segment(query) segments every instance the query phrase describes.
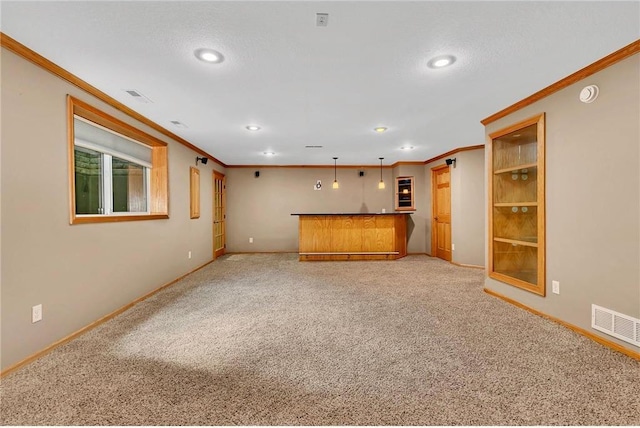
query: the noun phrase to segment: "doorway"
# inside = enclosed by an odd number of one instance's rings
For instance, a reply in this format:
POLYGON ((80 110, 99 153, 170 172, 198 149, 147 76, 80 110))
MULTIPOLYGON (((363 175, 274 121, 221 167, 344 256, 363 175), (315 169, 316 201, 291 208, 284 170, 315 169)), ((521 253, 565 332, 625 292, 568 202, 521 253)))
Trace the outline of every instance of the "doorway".
POLYGON ((432 168, 431 176, 432 182, 432 238, 431 255, 448 261, 452 261, 451 244, 451 200, 450 177, 450 168, 447 164, 432 168))
POLYGON ((226 200, 226 182, 225 175, 215 171, 213 173, 213 247, 214 259, 224 254, 225 254, 226 242, 225 228, 226 216, 226 200))

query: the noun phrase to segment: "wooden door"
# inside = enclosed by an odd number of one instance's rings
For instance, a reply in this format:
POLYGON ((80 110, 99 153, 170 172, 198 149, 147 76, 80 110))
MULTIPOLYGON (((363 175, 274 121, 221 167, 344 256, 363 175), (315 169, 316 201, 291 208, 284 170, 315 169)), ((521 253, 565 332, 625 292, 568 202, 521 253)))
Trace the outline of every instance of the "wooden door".
POLYGON ((450 174, 450 166, 443 165, 432 169, 432 209, 433 213, 432 226, 432 248, 431 252, 433 256, 449 261, 452 259, 451 250, 451 209, 450 174))
POLYGON ((225 229, 226 213, 225 203, 226 183, 225 176, 222 174, 215 171, 213 173, 213 245, 214 258, 217 258, 225 253, 226 243, 225 229))

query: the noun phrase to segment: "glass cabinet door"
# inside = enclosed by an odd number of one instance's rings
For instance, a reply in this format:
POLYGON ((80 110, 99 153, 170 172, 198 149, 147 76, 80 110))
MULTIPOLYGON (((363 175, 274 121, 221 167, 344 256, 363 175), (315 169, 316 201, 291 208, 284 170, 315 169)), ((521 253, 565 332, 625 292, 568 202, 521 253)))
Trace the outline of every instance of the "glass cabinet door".
POLYGON ((544 114, 519 123, 490 135, 490 163, 489 192, 491 205, 489 223, 490 234, 489 245, 489 276, 501 281, 541 295, 545 296, 544 230, 544 114))
POLYGON ((395 208, 397 211, 408 210, 415 210, 414 197, 414 177, 396 177, 395 198, 395 208))

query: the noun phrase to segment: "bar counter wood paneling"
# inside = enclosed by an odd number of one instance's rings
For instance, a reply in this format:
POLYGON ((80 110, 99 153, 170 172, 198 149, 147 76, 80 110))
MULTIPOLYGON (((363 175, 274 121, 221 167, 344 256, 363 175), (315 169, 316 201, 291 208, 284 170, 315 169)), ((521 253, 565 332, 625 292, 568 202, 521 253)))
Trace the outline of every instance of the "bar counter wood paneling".
POLYGON ((407 217, 410 213, 379 213, 305 214, 296 213, 290 215, 299 216, 299 261, 339 260, 392 260, 407 256, 407 217))

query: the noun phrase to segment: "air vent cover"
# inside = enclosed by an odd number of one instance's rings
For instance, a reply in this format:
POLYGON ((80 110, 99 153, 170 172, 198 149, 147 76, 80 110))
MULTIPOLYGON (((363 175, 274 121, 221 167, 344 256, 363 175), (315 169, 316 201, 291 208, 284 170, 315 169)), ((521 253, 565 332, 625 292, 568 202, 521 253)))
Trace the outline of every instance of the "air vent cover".
POLYGON ((326 13, 316 13, 316 26, 323 27, 327 27, 328 25, 328 14, 326 13))
POLYGON ((142 103, 152 103, 152 101, 138 91, 136 90, 131 89, 129 90, 125 90, 126 94, 127 93, 133 98, 138 101, 142 103))
POLYGON ((594 304, 592 304, 592 328, 598 330, 636 346, 640 347, 640 320, 594 304))
POLYGON ((306 145, 305 148, 310 149, 316 149, 323 148, 323 146, 321 145, 306 145))
POLYGON ((188 128, 186 127, 188 126, 181 122, 176 120, 172 120, 171 123, 177 127, 184 128, 188 128))

